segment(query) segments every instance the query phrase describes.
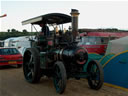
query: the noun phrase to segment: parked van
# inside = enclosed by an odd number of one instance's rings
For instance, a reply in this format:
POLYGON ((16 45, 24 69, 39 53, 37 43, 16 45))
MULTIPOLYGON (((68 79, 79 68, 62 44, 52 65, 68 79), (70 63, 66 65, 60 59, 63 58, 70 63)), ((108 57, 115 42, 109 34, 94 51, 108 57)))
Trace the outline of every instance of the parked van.
POLYGON ((23 56, 26 49, 27 48, 31 47, 30 39, 32 39, 36 36, 24 36, 20 37, 17 37, 9 38, 4 41, 5 42, 4 47, 13 47, 17 48, 22 55, 23 56))

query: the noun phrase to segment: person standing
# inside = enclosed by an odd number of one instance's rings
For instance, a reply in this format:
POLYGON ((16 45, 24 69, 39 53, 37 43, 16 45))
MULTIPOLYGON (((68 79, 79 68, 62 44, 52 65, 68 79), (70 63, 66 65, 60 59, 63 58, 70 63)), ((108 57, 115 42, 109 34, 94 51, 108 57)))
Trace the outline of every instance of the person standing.
POLYGON ((45 36, 50 36, 50 32, 48 26, 47 27, 46 23, 41 23, 40 26, 41 28, 42 26, 41 33, 42 34, 45 36))

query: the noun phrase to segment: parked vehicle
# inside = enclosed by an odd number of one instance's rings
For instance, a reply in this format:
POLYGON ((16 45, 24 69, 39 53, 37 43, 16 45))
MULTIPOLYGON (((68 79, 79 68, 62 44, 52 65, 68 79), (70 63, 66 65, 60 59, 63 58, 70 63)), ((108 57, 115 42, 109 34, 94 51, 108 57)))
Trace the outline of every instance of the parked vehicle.
POLYGON ((46 23, 50 25, 60 26, 60 28, 62 24, 62 30, 63 28, 63 24, 72 22, 72 32, 68 32, 64 33, 63 30, 59 31, 55 29, 54 33, 49 35, 46 31, 45 35, 42 33, 38 34, 37 41, 32 41, 32 47, 27 49, 26 50, 23 57, 23 70, 25 78, 29 83, 35 83, 39 82, 40 78, 43 76, 53 77, 54 86, 55 86, 57 94, 58 93, 63 93, 66 87, 66 85, 67 79, 71 78, 75 78, 78 80, 81 78, 87 78, 90 88, 97 90, 101 88, 103 84, 103 70, 101 66, 97 61, 91 60, 87 63, 88 59, 88 54, 85 48, 78 46, 77 45, 79 41, 78 30, 78 17, 79 13, 77 9, 72 9, 71 14, 72 16, 60 13, 52 13, 43 15, 30 19, 26 20, 22 22, 23 25, 28 24, 32 24, 32 26, 35 24, 40 25, 46 23), (84 65, 85 65, 88 64, 86 69, 87 70, 83 71, 84 65))
POLYGON ((112 40, 127 36, 128 36, 128 32, 88 32, 86 33, 87 32, 83 33, 80 34, 82 38, 81 42, 79 44, 80 46, 86 48, 89 53, 95 53, 103 55, 105 54, 106 50, 109 40, 112 40))
POLYGON ((0 47, 4 47, 4 41, 0 40, 0 47))
POLYGON ((34 38, 36 36, 30 36, 32 37, 28 36, 20 36, 22 37, 17 37, 9 38, 5 40, 5 44, 4 47, 14 47, 18 49, 18 50, 22 55, 22 57, 24 53, 26 49, 26 48, 30 48, 31 46, 31 42, 29 40, 30 38, 34 38))
POLYGON ((17 67, 21 67, 23 62, 23 58, 19 51, 15 48, 0 48, 0 66, 7 65, 17 65, 17 67))

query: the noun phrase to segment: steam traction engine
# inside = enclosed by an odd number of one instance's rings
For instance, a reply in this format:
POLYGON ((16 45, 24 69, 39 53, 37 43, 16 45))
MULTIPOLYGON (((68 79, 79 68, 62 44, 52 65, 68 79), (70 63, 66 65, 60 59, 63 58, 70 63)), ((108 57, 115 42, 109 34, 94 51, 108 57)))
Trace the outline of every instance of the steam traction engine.
POLYGON ((25 78, 28 82, 33 83, 37 83, 40 79, 40 78, 44 76, 53 77, 54 85, 56 89, 57 93, 63 93, 66 87, 66 83, 67 79, 72 78, 80 79, 81 78, 87 78, 89 86, 93 89, 100 89, 103 83, 103 73, 102 68, 97 61, 91 60, 88 63, 88 54, 85 48, 80 47, 76 44, 78 43, 80 39, 78 35, 78 17, 79 13, 78 10, 72 9, 71 14, 71 16, 65 14, 57 13, 52 13, 33 18, 22 22, 23 25, 31 23, 32 25, 37 24, 46 23, 50 25, 56 24, 57 25, 72 22, 72 30, 71 32, 69 31, 65 33, 62 31, 60 31, 58 36, 55 31, 49 36, 45 36, 40 34, 37 38, 37 41, 31 40, 32 44, 32 47, 27 49, 24 54, 23 61, 23 70, 25 78), (86 64, 87 68, 86 72, 82 70, 86 64))

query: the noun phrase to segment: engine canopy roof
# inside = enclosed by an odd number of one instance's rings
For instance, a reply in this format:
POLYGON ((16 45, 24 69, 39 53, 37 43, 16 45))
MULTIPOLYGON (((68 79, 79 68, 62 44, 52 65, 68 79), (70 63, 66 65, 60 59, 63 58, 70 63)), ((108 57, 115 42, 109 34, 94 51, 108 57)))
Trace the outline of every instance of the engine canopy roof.
POLYGON ((50 13, 48 14, 47 14, 36 17, 23 21, 22 20, 22 25, 31 24, 39 24, 43 23, 50 24, 58 24, 56 25, 61 24, 72 22, 71 21, 71 16, 67 15, 68 14, 58 13, 50 13))

